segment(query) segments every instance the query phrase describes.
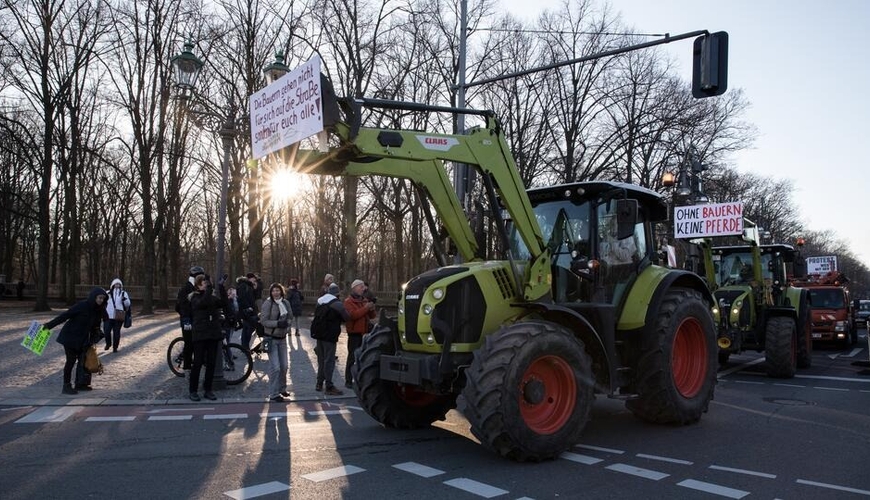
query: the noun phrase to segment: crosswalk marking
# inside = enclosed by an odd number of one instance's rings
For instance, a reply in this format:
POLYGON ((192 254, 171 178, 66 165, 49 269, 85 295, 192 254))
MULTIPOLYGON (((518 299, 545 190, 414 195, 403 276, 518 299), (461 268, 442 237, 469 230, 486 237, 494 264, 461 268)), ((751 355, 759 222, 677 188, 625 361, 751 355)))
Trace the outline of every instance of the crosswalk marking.
POLYGON ((688 488, 734 499, 740 499, 748 495, 751 492, 726 487, 710 483, 689 479, 676 484, 676 485, 688 488))
POLYGON ((400 470, 414 474, 418 476, 426 478, 433 477, 437 475, 444 474, 444 471, 430 467, 414 462, 404 462, 406 463, 394 464, 393 467, 400 470))
POLYGON ((491 498, 509 493, 509 491, 492 486, 467 478, 458 478, 446 481, 443 484, 486 498, 491 498))
POLYGON ((636 467, 621 463, 617 463, 605 467, 606 469, 628 474, 635 476, 658 481, 669 476, 669 474, 653 470, 636 467))
POLYGON ((733 468, 715 465, 711 465, 707 468, 714 470, 717 470, 742 474, 773 479, 777 477, 775 476, 777 475, 742 469, 733 468))
POLYGON ((86 422, 100 422, 123 421, 134 421, 136 417, 134 416, 92 416, 85 419, 86 422))
POLYGON ((248 413, 237 413, 233 414, 225 414, 203 415, 203 419, 208 420, 212 420, 235 419, 243 419, 248 417, 248 413))
POLYGON ((173 421, 188 420, 192 420, 193 415, 152 415, 148 417, 148 421, 173 421))
POLYGON ((66 406, 62 407, 42 407, 27 415, 15 421, 15 423, 41 423, 62 422, 79 412, 85 407, 82 406, 66 406))
POLYGON ((363 472, 366 470, 352 465, 345 465, 342 466, 317 472, 303 475, 302 477, 314 482, 319 482, 363 472))
POLYGON ((351 411, 344 409, 338 410, 323 410, 307 411, 308 415, 315 416, 325 416, 334 415, 349 414, 351 411))
POLYGON ((588 465, 593 465, 603 461, 604 460, 585 455, 568 452, 565 452, 560 455, 560 458, 588 465))
POLYGON ((290 486, 284 483, 276 481, 271 482, 230 491, 224 492, 225 495, 236 500, 242 500, 290 490, 290 486))

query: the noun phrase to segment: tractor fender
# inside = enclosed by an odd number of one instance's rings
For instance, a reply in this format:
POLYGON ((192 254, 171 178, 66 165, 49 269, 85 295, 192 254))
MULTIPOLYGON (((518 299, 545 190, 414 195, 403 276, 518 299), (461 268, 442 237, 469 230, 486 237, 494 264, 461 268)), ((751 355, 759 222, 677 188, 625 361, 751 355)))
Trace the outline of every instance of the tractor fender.
POLYGON ((696 274, 689 271, 670 269, 658 266, 649 266, 640 273, 626 297, 617 327, 619 331, 643 330, 648 326, 654 324, 662 302, 667 291, 674 287, 690 289, 698 291, 711 308, 716 302, 703 279, 696 274))
POLYGON ((592 359, 592 369, 596 382, 595 387, 597 392, 611 393, 611 381, 616 380, 615 367, 611 361, 612 349, 608 349, 602 335, 587 319, 573 309, 566 307, 544 302, 525 302, 514 306, 525 308, 528 312, 525 316, 533 315, 563 326, 572 332, 575 336, 583 341, 587 352, 592 359))

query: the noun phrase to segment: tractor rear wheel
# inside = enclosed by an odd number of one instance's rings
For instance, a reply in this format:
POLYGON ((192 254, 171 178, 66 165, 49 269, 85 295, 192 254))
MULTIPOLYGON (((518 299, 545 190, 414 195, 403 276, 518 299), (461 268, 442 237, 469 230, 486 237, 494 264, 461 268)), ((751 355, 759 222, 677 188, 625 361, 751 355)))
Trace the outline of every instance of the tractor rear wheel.
POLYGON ((798 355, 796 326, 793 318, 784 316, 770 317, 765 326, 765 355, 767 363, 767 376, 777 378, 792 378, 795 374, 798 355))
POLYGON ((801 294, 801 299, 800 310, 798 316, 797 331, 797 360, 796 362, 797 368, 810 368, 812 364, 812 326, 811 317, 809 312, 810 308, 808 301, 806 289, 801 294))
POLYGON ((456 407, 456 394, 439 395, 426 392, 415 386, 380 379, 380 356, 395 354, 395 345, 391 329, 384 327, 376 327, 373 331, 364 337, 362 345, 357 351, 357 359, 352 368, 352 372, 358 399, 364 410, 377 421, 387 427, 409 429, 427 427, 437 420, 444 420, 448 411, 456 407))
POLYGON ((467 406, 464 412, 471 425, 471 431, 484 445, 502 456, 520 461, 538 461, 555 458, 578 441, 588 419, 593 399, 594 382, 591 367, 591 358, 585 351, 584 343, 558 324, 540 320, 531 320, 512 324, 487 337, 483 346, 474 353, 474 359, 466 372, 467 382, 463 393, 467 406))
POLYGON ((643 349, 637 369, 636 390, 639 398, 626 401, 626 407, 636 416, 649 422, 687 424, 697 421, 708 408, 709 402, 713 397, 718 367, 717 358, 716 330, 710 309, 697 291, 683 288, 673 288, 666 293, 659 310, 654 335, 646 335, 643 341, 643 349))

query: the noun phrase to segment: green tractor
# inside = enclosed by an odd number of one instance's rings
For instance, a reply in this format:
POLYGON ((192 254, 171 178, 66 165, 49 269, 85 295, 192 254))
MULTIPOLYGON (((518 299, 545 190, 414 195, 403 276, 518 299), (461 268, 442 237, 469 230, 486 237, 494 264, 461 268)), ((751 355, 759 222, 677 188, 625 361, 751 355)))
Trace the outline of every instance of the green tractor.
POLYGON ((719 364, 726 364, 731 354, 749 350, 764 351, 768 377, 791 378, 797 369, 810 367, 812 350, 812 323, 808 290, 789 285, 788 270, 794 263, 797 252, 793 246, 784 244, 760 245, 756 227, 747 227, 744 231, 744 240, 749 244, 732 246, 711 246, 709 240, 701 240, 707 279, 716 300, 715 319, 718 329, 717 339, 719 364))
POLYGON ((354 389, 364 411, 386 427, 410 429, 429 426, 455 408, 460 394, 464 399, 463 412, 479 442, 499 455, 520 461, 552 459, 578 442, 589 416, 595 393, 624 400, 631 413, 648 422, 686 424, 695 422, 707 411, 716 383, 716 345, 712 295, 698 274, 655 266, 653 223, 668 218, 667 204, 657 192, 618 182, 586 182, 525 190, 498 121, 490 112, 360 98, 339 101, 325 92, 324 104, 330 141, 327 148, 297 151, 294 162, 299 172, 355 176, 377 175, 409 179, 422 197, 431 234, 449 236, 449 244, 437 240, 433 246, 440 266, 409 280, 403 287, 396 317, 383 316, 355 354, 354 389), (486 124, 461 135, 362 127, 359 118, 362 108, 477 114, 486 124), (484 188, 486 212, 474 215, 494 229, 500 254, 487 256, 448 178, 445 162, 461 162, 476 170, 484 188), (339 121, 337 102, 346 118, 339 121))

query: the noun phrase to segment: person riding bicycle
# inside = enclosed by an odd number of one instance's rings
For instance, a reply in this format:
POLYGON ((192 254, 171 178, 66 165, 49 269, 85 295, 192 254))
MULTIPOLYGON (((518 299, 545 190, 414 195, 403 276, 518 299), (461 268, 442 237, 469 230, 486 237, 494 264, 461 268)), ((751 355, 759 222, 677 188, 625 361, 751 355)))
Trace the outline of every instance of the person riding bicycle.
POLYGON ((195 265, 190 268, 189 273, 189 278, 178 291, 175 309, 179 316, 181 331, 184 339, 183 362, 182 367, 185 371, 191 369, 192 361, 192 334, 193 326, 190 302, 188 298, 191 293, 195 291, 194 284, 197 276, 205 275, 205 271, 201 266, 195 265))

